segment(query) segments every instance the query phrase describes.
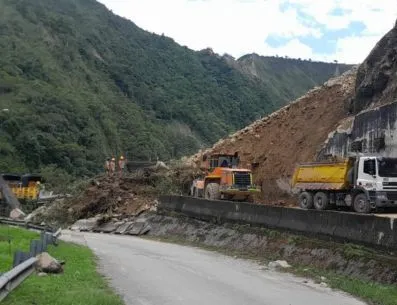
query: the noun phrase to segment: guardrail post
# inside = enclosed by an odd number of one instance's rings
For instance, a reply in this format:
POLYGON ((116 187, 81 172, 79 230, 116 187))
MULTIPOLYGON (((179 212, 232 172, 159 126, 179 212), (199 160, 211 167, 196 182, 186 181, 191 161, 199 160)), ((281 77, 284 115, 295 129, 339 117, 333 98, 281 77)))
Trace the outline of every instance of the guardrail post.
POLYGON ((23 262, 23 254, 22 252, 17 250, 18 251, 15 251, 13 259, 13 267, 15 267, 21 263, 23 262))
POLYGON ((43 231, 41 234, 41 237, 40 242, 42 247, 41 251, 42 250, 43 252, 46 251, 48 243, 47 240, 47 233, 43 231))
POLYGON ((45 235, 47 244, 53 244, 53 235, 49 233, 46 233, 45 235))
POLYGON ((36 257, 39 253, 39 242, 36 240, 32 240, 30 244, 30 252, 33 257, 36 257))

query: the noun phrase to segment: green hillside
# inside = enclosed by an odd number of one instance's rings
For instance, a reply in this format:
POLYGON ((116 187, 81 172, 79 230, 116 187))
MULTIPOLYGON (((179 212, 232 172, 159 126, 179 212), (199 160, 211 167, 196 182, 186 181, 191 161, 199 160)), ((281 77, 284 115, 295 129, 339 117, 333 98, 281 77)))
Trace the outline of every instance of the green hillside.
POLYGON ((305 60, 276 57, 259 56, 256 54, 248 54, 238 59, 237 66, 242 72, 248 75, 252 75, 260 79, 270 85, 270 92, 281 100, 288 101, 306 93, 309 89, 325 82, 331 77, 336 75, 336 72, 343 73, 350 69, 353 66, 344 64, 333 64, 321 62, 316 62, 305 60))
MULTIPOLYGON (((283 87, 273 79, 265 80, 253 77, 229 64, 225 59, 207 52, 196 52, 177 44, 171 39, 144 31, 128 20, 118 17, 94 0, 0 0, 0 109, 10 109, 0 112, 0 171, 53 171, 53 164, 72 175, 88 175, 101 169, 104 158, 112 154, 125 153, 129 159, 145 160, 157 158, 168 159, 196 151, 200 146, 210 144, 261 115, 271 112, 287 102, 290 97, 295 97, 330 76, 330 72, 323 70, 323 64, 317 69, 312 67, 320 76, 312 75, 310 81, 292 86, 300 76, 301 70, 297 68, 281 74, 283 87), (290 92, 283 94, 284 88, 291 88, 290 92)), ((279 58, 284 65, 288 66, 288 62, 279 58)))

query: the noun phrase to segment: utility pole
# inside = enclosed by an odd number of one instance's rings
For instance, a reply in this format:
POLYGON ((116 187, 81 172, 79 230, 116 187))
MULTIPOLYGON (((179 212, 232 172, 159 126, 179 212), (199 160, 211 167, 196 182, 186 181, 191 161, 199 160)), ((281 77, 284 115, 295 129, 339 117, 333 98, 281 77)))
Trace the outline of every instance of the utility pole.
POLYGON ((340 71, 338 63, 338 60, 334 60, 334 62, 336 66, 335 71, 335 75, 333 76, 337 77, 340 76, 340 71))

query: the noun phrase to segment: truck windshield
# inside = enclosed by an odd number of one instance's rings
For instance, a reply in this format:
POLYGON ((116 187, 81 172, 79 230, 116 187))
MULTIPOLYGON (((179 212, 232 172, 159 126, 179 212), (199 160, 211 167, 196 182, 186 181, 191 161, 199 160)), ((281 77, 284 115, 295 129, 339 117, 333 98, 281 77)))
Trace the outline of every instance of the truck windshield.
POLYGON ((397 177, 397 159, 393 158, 380 158, 382 159, 378 159, 378 166, 379 176, 382 177, 397 177))

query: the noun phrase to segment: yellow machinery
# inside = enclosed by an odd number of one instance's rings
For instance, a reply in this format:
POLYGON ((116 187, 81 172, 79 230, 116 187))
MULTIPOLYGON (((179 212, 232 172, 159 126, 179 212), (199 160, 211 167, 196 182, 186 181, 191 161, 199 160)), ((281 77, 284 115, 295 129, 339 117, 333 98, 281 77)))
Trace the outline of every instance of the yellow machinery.
POLYGON ((191 187, 190 194, 195 197, 203 197, 207 199, 216 200, 221 199, 225 200, 246 201, 253 201, 253 195, 260 192, 260 189, 255 186, 254 184, 251 170, 247 169, 238 168, 239 164, 239 159, 237 155, 215 154, 209 157, 205 156, 203 157, 202 168, 205 172, 205 176, 194 181, 191 187))
POLYGON ((294 189, 299 191, 299 203, 302 208, 307 209, 314 208, 318 210, 322 210, 337 206, 345 206, 352 207, 355 212, 362 213, 368 213, 373 209, 380 207, 397 207, 397 158, 390 158, 375 156, 356 156, 341 162, 315 163, 310 163, 299 165, 296 169, 292 181, 292 185, 294 189))
MULTIPOLYGON (((3 179, 7 182, 8 186, 17 198, 19 200, 38 200, 40 190, 39 189, 41 181, 41 176, 37 175, 28 174, 24 175, 10 174, 2 174, 3 179)), ((0 199, 1 197, 1 191, 0 193, 0 199)))
POLYGON ((315 163, 303 164, 298 167, 295 172, 293 179, 293 186, 300 189, 311 190, 321 189, 336 190, 344 189, 348 188, 350 184, 348 175, 351 168, 353 168, 354 163, 350 160, 345 160, 344 162, 326 163, 315 163))

